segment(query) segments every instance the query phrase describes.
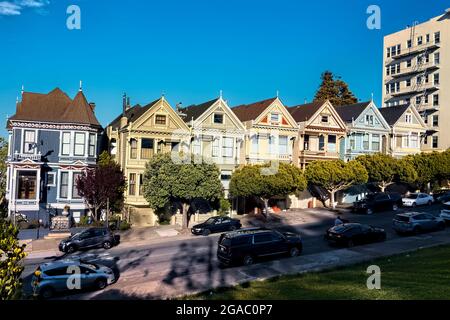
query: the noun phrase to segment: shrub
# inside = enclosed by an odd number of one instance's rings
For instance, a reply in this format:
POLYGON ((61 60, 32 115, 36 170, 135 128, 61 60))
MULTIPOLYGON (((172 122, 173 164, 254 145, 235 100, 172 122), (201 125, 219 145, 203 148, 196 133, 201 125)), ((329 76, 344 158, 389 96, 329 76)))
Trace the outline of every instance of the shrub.
POLYGON ((131 228, 131 224, 126 221, 120 221, 119 228, 120 231, 125 231, 130 229, 131 228))
POLYGON ((219 202, 220 207, 218 213, 219 215, 223 216, 228 214, 231 207, 229 200, 224 198, 221 198, 219 202))

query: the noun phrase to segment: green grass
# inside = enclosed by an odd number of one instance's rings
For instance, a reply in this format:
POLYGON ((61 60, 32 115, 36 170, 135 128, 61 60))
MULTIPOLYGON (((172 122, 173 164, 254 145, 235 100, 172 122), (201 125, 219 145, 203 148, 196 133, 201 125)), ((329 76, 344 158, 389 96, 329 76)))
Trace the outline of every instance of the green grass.
POLYGON ((216 299, 227 300, 250 299, 332 299, 392 299, 396 300, 407 299, 450 299, 450 246, 443 246, 434 248, 420 250, 411 253, 375 260, 371 262, 322 272, 291 276, 284 276, 264 281, 254 281, 232 288, 225 288, 185 298, 190 299, 216 299), (381 290, 367 290, 366 282, 369 275, 366 272, 368 265, 379 265, 381 272, 381 290))

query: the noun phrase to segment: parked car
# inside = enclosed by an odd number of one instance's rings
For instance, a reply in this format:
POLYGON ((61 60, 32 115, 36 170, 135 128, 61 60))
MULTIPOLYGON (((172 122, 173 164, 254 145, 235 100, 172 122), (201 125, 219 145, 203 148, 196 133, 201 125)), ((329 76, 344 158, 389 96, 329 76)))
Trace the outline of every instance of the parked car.
POLYGON ((405 213, 398 214, 394 217, 393 222, 393 228, 398 234, 411 233, 418 234, 427 231, 441 230, 445 229, 445 221, 440 217, 436 217, 429 213, 409 212, 405 213))
POLYGON ((353 210, 357 212, 363 212, 367 214, 371 214, 377 211, 394 210, 394 211, 398 209, 402 204, 402 199, 400 193, 388 193, 380 192, 376 193, 368 194, 364 199, 354 202, 353 210))
POLYGON ((449 223, 450 221, 450 201, 445 203, 444 203, 443 207, 440 213, 440 218, 441 218, 447 223, 449 223))
POLYGON ((416 206, 425 205, 431 205, 434 201, 433 197, 432 196, 425 193, 412 193, 407 196, 403 198, 402 199, 403 206, 416 207, 416 206))
POLYGON ((98 247, 102 247, 109 250, 112 246, 117 245, 120 241, 120 236, 115 234, 107 228, 90 228, 75 234, 68 238, 61 241, 59 245, 59 250, 66 253, 72 253, 78 250, 98 247))
POLYGON ((437 194, 433 194, 433 196, 435 201, 441 203, 445 203, 450 201, 450 191, 446 191, 448 192, 444 192, 437 194))
POLYGON ((287 232, 283 233, 274 230, 253 228, 254 229, 243 229, 236 231, 222 234, 218 242, 217 257, 221 264, 226 265, 242 264, 246 265, 250 265, 254 263, 256 259, 264 257, 286 254, 292 257, 298 256, 302 251, 302 240, 300 236, 296 234, 287 232))
POLYGON ((208 219, 204 222, 200 224, 194 225, 191 229, 192 234, 197 235, 202 235, 206 236, 212 233, 220 232, 233 231, 241 228, 241 224, 239 220, 227 217, 215 216, 217 217, 212 217, 208 219))
POLYGON ((114 273, 110 268, 97 264, 87 263, 80 260, 66 259, 54 262, 46 263, 39 265, 32 277, 32 283, 33 295, 39 297, 46 299, 50 298, 57 293, 71 292, 73 290, 81 290, 93 288, 101 290, 110 284, 114 283, 116 280, 114 273), (80 287, 71 289, 68 284, 76 284, 74 276, 79 271, 80 287), (74 281, 70 281, 72 278, 74 281))
POLYGON ((327 240, 330 245, 334 245, 352 247, 355 245, 383 241, 386 239, 386 233, 384 229, 363 224, 357 223, 347 223, 338 225, 328 229, 325 235, 325 239, 327 240))

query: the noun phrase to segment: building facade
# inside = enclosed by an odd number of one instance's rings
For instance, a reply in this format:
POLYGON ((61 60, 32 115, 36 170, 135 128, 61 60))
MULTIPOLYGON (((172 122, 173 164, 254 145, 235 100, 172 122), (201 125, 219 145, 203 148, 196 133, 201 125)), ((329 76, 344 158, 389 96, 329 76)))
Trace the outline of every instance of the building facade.
POLYGON ((400 158, 404 156, 419 153, 421 152, 421 141, 425 140, 430 138, 426 135, 427 127, 419 113, 415 107, 411 105, 401 105, 399 106, 389 107, 380 109, 380 112, 390 127, 388 146, 385 153, 397 158, 400 158))
POLYGON ((210 160, 217 165, 220 171, 220 177, 224 190, 225 196, 228 197, 229 184, 233 171, 240 165, 245 163, 244 152, 244 142, 245 128, 242 123, 229 107, 224 99, 221 97, 198 105, 192 105, 180 110, 180 114, 190 129, 192 136, 191 151, 193 155, 201 155, 206 161, 210 160))
POLYGON ((143 196, 143 176, 146 164, 153 155, 160 153, 167 153, 173 151, 181 151, 184 147, 190 145, 190 129, 165 98, 162 97, 144 106, 136 105, 131 107, 127 98, 124 95, 122 113, 106 127, 106 132, 109 143, 110 153, 121 167, 127 180, 128 185, 125 194, 125 207, 129 210, 132 222, 136 225, 156 225, 157 217, 149 207, 143 196))
POLYGON ((366 102, 343 106, 335 107, 342 120, 345 122, 348 129, 345 139, 341 139, 340 155, 340 159, 347 161, 355 159, 359 155, 379 153, 386 153, 389 141, 389 135, 390 129, 389 125, 385 120, 373 101, 366 102))
POLYGON ((76 187, 76 178, 87 168, 95 166, 100 146, 102 129, 94 113, 95 104, 88 103, 81 89, 73 100, 64 92, 57 88, 47 94, 23 92, 21 101, 17 103, 15 115, 8 119, 9 148, 8 152, 6 196, 8 200, 8 211, 10 216, 16 214, 26 215, 29 220, 41 220, 46 225, 49 221, 49 216, 61 213, 66 208, 70 208, 69 214, 77 221, 88 209, 76 187))
POLYGON ((330 160, 339 159, 341 151, 341 142, 345 137, 347 129, 345 124, 329 101, 323 102, 315 102, 288 108, 289 112, 298 124, 297 150, 293 155, 295 159, 295 164, 304 169, 307 164, 315 160, 330 160))
POLYGON ((448 8, 445 13, 426 22, 419 24, 415 23, 411 26, 401 31, 385 36, 384 40, 383 73, 383 108, 401 105, 410 105, 417 109, 427 126, 427 132, 428 138, 422 140, 421 147, 422 151, 442 151, 450 147, 450 127, 446 125, 450 122, 450 92, 442 89, 450 87, 450 11, 448 8))

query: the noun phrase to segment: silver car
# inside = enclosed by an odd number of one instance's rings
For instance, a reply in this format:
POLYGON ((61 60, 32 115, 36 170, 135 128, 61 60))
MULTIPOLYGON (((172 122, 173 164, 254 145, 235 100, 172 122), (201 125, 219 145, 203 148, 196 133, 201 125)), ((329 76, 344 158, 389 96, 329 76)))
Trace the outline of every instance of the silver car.
POLYGON ((396 232, 400 234, 407 233, 411 233, 418 234, 427 231, 441 230, 445 229, 445 221, 440 217, 436 217, 429 213, 409 212, 405 213, 398 214, 394 217, 393 222, 393 228, 396 232))
POLYGON ((88 288, 103 289, 108 285, 114 283, 116 279, 113 270, 105 266, 85 262, 81 260, 66 259, 64 260, 41 264, 36 270, 33 275, 32 280, 33 295, 39 297, 46 299, 50 298, 56 293, 61 293, 87 289, 88 288))

